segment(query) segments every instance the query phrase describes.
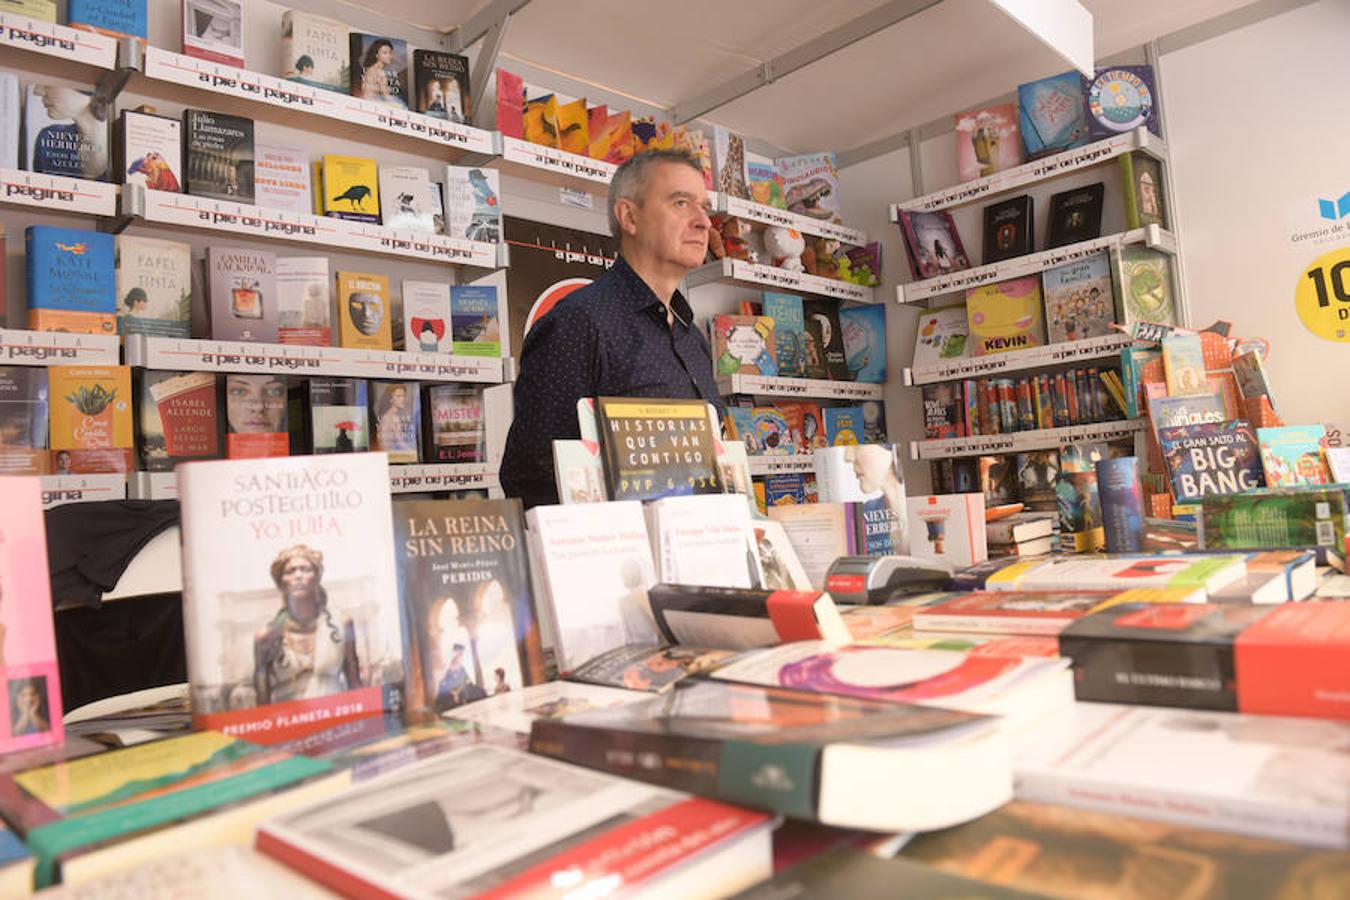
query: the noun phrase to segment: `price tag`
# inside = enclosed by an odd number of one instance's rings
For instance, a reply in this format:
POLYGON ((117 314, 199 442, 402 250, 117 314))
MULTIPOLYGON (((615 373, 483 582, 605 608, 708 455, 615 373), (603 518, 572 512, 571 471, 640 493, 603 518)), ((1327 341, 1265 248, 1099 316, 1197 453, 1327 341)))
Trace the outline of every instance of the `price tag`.
POLYGON ((1320 256, 1306 268, 1295 291, 1295 304, 1298 316, 1305 327, 1315 335, 1326 340, 1343 343, 1350 342, 1350 245, 1320 256))

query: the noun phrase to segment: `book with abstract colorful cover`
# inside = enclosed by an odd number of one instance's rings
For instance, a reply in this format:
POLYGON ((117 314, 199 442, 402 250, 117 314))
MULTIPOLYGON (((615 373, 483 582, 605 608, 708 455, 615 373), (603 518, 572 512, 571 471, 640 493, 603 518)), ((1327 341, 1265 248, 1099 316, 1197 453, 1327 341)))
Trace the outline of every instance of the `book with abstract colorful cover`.
POLYGON ((98 472, 123 472, 129 470, 134 443, 130 368, 126 366, 78 366, 51 366, 48 370, 50 397, 50 445, 54 457, 56 474, 78 474, 98 472))
POLYGON ((1075 70, 1058 75, 1018 85, 1018 101, 1020 133, 1025 157, 1030 160, 1083 145, 1087 142, 1088 128, 1085 115, 1084 93, 1081 76, 1075 70))
POLYGON ((182 0, 182 50, 184 55, 208 60, 239 68, 245 68, 243 44, 244 6, 242 0, 182 0))
POLYGON ((1104 194, 1104 183, 1099 182, 1055 194, 1050 197, 1045 247, 1053 248, 1095 239, 1101 235, 1104 194))
POLYGON ((403 625, 398 604, 387 601, 397 595, 387 461, 381 453, 202 462, 177 470, 182 508, 185 636, 194 724, 271 743, 294 737, 321 721, 325 727, 402 708, 404 681, 403 625), (223 541, 232 549, 227 555, 219 551, 223 541))
POLYGON ((1034 250, 1034 199, 1029 195, 1021 195, 986 206, 983 210, 983 263, 986 265, 1029 254, 1034 250))
POLYGON ((139 397, 136 420, 136 443, 141 469, 145 471, 170 471, 183 461, 216 458, 222 455, 221 420, 218 392, 218 376, 208 372, 180 372, 137 369, 133 378, 139 397))
POLYGON ((1157 102, 1157 95, 1152 65, 1118 66, 1097 70, 1093 79, 1082 77, 1082 84, 1089 141, 1103 140, 1145 125, 1155 135, 1161 135, 1157 102))
POLYGON ((403 312, 404 316, 403 346, 406 351, 425 353, 451 353, 451 285, 441 282, 403 280, 402 285, 403 312))
POLYGON ((792 455, 798 452, 794 437, 788 422, 780 410, 773 406, 753 407, 752 413, 759 446, 759 453, 763 455, 792 455))
POLYGON ((1067 263, 1041 273, 1049 343, 1081 340, 1113 334, 1115 306, 1108 253, 1102 252, 1081 260, 1067 263))
POLYGON ((783 179, 772 158, 746 151, 747 182, 751 201, 758 203, 783 209, 787 208, 784 192, 783 179))
POLYGON ((550 93, 539 96, 532 96, 527 89, 526 98, 523 115, 524 140, 530 143, 551 148, 558 148, 557 112, 558 99, 556 94, 550 93))
POLYGON ((197 827, 197 839, 211 843, 233 843, 232 835, 250 833, 259 820, 307 799, 331 795, 350 782, 348 774, 336 771, 331 763, 295 755, 215 731, 203 731, 23 771, 3 779, 6 812, 38 860, 35 885, 42 888, 59 881, 71 887, 91 882, 103 873, 161 856, 166 826, 187 822, 197 827))
POLYGON ((1327 484, 1331 480, 1324 461, 1322 443, 1325 437, 1325 430, 1323 425, 1301 425, 1257 429, 1256 436, 1259 445, 1261 462, 1265 472, 1266 484, 1272 487, 1327 484))
POLYGON ((413 56, 414 109, 423 114, 456 123, 468 123, 472 121, 473 107, 470 86, 469 61, 466 56, 427 49, 414 49, 413 56))
POLYGON ((885 384, 887 373, 886 333, 886 305, 882 303, 840 307, 839 315, 848 372, 851 379, 857 382, 877 384, 885 384))
POLYGON ((804 375, 807 337, 802 298, 796 295, 765 291, 763 295, 763 315, 772 319, 775 339, 775 357, 780 377, 800 377, 804 375))
POLYGON ((317 211, 321 215, 372 224, 380 224, 381 198, 377 163, 372 159, 332 155, 325 155, 320 159, 321 177, 319 186, 321 193, 321 205, 317 211))
POLYGON ((330 259, 325 256, 309 257, 278 257, 275 272, 278 341, 283 344, 330 346, 332 342, 332 277, 329 270, 330 259))
POLYGON ((0 475, 47 474, 51 462, 48 450, 49 432, 49 377, 46 368, 30 366, 0 366, 0 475))
POLYGON ((350 65, 348 40, 349 28, 345 22, 294 9, 283 12, 281 43, 282 77, 289 80, 346 94, 349 90, 349 71, 350 65))
POLYGON ((42 486, 36 477, 0 477, 0 504, 6 512, 0 524, 0 584, 3 588, 4 607, 0 610, 0 671, 4 679, 7 715, 0 719, 0 752, 7 753, 31 748, 60 744, 64 736, 61 686, 56 657, 45 526, 42 511, 42 486))
POLYGON ((768 475, 764 479, 765 507, 772 507, 803 504, 807 502, 804 476, 800 473, 780 473, 768 475))
POLYGON ((1010 103, 958 113, 955 118, 960 182, 967 182, 1015 167, 1022 162, 1022 143, 1020 135, 1017 105, 1010 103))
POLYGON ((1136 229, 1155 224, 1163 228, 1168 227, 1161 161, 1143 152, 1124 153, 1118 157, 1124 193, 1124 204, 1127 229, 1136 229))
POLYGON ((716 125, 713 132, 712 151, 713 171, 716 190, 728 196, 744 199, 750 199, 745 149, 743 139, 738 135, 716 125))
POLYGON ((634 140, 631 111, 625 111, 607 115, 602 126, 598 131, 593 125, 591 129, 591 141, 589 152, 590 157, 616 165, 620 165, 632 158, 634 151, 634 140))
POLYGON ((1046 344, 1041 297, 1040 277, 1027 276, 967 290, 966 308, 973 355, 978 356, 1029 348, 1046 344))
POLYGON ((774 376, 778 374, 776 359, 775 320, 767 316, 717 315, 712 319, 714 370, 718 377, 737 374, 774 376))
POLYGON ((147 0, 70 0, 68 11, 68 23, 72 28, 99 33, 113 38, 133 37, 143 44, 147 41, 147 0))
POLYGON ((136 333, 167 337, 190 337, 192 297, 191 282, 191 246, 185 243, 121 234, 115 240, 117 277, 118 317, 119 332, 125 334, 136 333))
POLYGON ((524 140, 524 123, 523 119, 526 97, 524 82, 520 76, 499 67, 496 70, 496 128, 503 136, 520 140, 524 140))
POLYGON ((102 334, 115 334, 117 329, 115 267, 115 243, 112 235, 93 231, 52 226, 32 225, 25 229, 28 319, 28 327, 34 330, 102 334))
POLYGON ((787 422, 797 454, 808 454, 817 449, 829 446, 823 422, 821 407, 818 403, 810 401, 782 401, 776 407, 787 422))
POLYGON ((1174 397, 1207 393, 1204 358, 1200 338, 1196 335, 1171 334, 1163 338, 1161 343, 1164 368, 1169 396, 1174 397))
POLYGON ((901 210, 899 214, 901 228, 913 277, 917 280, 926 279, 969 268, 970 263, 950 212, 925 212, 901 210))
POLYGON ((965 358, 969 355, 969 320, 964 306, 951 306, 940 309, 922 312, 916 326, 916 340, 913 361, 915 367, 934 365, 945 360, 965 358))
POLYGON ((1144 246, 1126 244, 1112 250, 1115 265, 1113 275, 1117 308, 1117 322, 1128 329, 1141 322, 1172 324, 1176 319, 1171 260, 1167 254, 1144 246))
POLYGON ((822 410, 825 423, 827 444, 831 446, 847 446, 861 443, 864 435, 864 420, 862 406, 845 406, 843 407, 827 407, 822 410))
POLYGON ((786 207, 789 211, 818 220, 833 222, 842 222, 839 187, 835 155, 831 152, 777 158, 775 166, 782 180, 782 189, 786 207))
POLYGON ((1245 420, 1228 421, 1160 428, 1158 434, 1177 504, 1192 503, 1209 494, 1225 494, 1245 492, 1265 486, 1256 435, 1245 420))
POLYGON ((401 109, 409 109, 409 55, 407 42, 398 38, 354 32, 349 32, 349 89, 352 96, 401 109))
POLYGON ((590 144, 589 131, 589 118, 585 99, 578 99, 570 102, 560 104, 557 108, 557 123, 560 150, 584 156, 588 154, 590 144))
POLYGON ((450 287, 451 352, 458 355, 500 357, 501 351, 498 288, 493 285, 457 284, 450 287))

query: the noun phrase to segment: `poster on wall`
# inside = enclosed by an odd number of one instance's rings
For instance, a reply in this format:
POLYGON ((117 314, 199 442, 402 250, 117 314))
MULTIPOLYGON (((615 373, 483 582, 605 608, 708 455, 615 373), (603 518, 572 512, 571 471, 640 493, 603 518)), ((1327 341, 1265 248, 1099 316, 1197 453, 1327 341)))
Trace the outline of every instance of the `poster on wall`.
POLYGON ((1298 281, 1294 291, 1295 310, 1304 327, 1319 338, 1340 343, 1350 343, 1350 189, 1291 203, 1287 210, 1292 228, 1289 240, 1292 258, 1298 260, 1298 281))
POLYGON ((507 271, 507 291, 512 355, 518 361, 525 334, 529 326, 570 293, 592 281, 612 265, 615 254, 613 240, 608 236, 506 216, 504 222, 505 239, 510 248, 510 265, 507 271))

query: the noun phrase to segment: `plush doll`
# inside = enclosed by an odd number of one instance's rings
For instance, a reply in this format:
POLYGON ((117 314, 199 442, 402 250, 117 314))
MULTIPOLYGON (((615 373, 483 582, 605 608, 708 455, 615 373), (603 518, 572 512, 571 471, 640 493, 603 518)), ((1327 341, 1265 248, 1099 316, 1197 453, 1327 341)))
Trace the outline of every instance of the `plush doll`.
POLYGON ((841 278, 839 270, 840 244, 838 240, 826 238, 817 238, 812 242, 815 253, 816 274, 822 277, 837 279, 841 278))
POLYGON ((764 229, 763 240, 768 262, 773 265, 789 271, 800 272, 806 270, 801 258, 806 246, 806 242, 800 233, 795 230, 779 226, 769 226, 764 229))
POLYGON ((758 252, 751 240, 752 227, 749 222, 735 217, 727 217, 723 222, 720 229, 721 242, 724 249, 724 257, 754 262, 758 262, 758 252))

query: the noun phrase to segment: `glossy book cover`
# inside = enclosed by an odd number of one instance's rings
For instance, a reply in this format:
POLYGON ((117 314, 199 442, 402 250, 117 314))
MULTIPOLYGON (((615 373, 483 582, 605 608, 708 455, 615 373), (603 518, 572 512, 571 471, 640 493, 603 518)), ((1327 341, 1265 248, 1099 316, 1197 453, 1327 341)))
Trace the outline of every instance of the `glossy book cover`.
POLYGON ((967 290, 966 309, 972 345, 972 355, 979 356, 1040 346, 1046 342, 1042 308, 1040 280, 1038 276, 1027 276, 967 290))
POLYGON ((959 175, 963 183, 1016 167, 1022 162, 1022 144, 1020 134, 1017 105, 1010 103, 958 113, 955 118, 959 175))
POLYGON ((226 378, 209 372, 176 372, 137 369, 136 375, 139 397, 136 422, 137 448, 142 467, 147 471, 170 471, 180 462, 193 459, 209 459, 222 455, 222 447, 217 378, 226 378))
POLYGON ((95 231, 36 225, 25 230, 28 319, 28 327, 37 330, 56 330, 77 333, 115 334, 117 329, 116 310, 115 247, 113 235, 95 231))
POLYGON ((123 334, 141 333, 155 336, 186 338, 191 336, 192 276, 192 252, 188 243, 121 234, 116 237, 116 272, 119 332, 123 334))
POLYGON ((1249 423, 1242 419, 1223 422, 1204 423, 1159 429, 1158 435, 1177 503, 1195 502, 1205 495, 1241 493, 1263 487, 1265 483, 1256 436, 1249 423))
POLYGON ((1018 105, 1020 113, 1020 131, 1026 158, 1035 159, 1085 144, 1088 134, 1081 77, 1075 70, 1018 86, 1018 105))
POLYGON ((1082 340, 1114 334, 1115 306, 1108 253, 1102 252, 1081 260, 1065 264, 1045 271, 1042 276, 1048 338, 1050 343, 1082 340))
POLYGON ((722 492, 715 456, 707 402, 699 400, 600 397, 596 400, 609 496, 615 500, 655 499, 666 496, 722 492))
POLYGON ((718 315, 713 318, 714 371, 719 377, 737 374, 777 376, 776 343, 774 335, 775 321, 767 316, 718 315))
POLYGON ((1330 479, 1322 452, 1325 430, 1323 425, 1298 425, 1257 429, 1256 435, 1259 443, 1261 461, 1265 471, 1267 485, 1277 487, 1308 484, 1312 485, 1329 483, 1330 479))
POLYGON ((47 451, 49 439, 49 378, 46 368, 29 366, 0 366, 0 474, 45 474, 49 469, 50 455, 47 451))

